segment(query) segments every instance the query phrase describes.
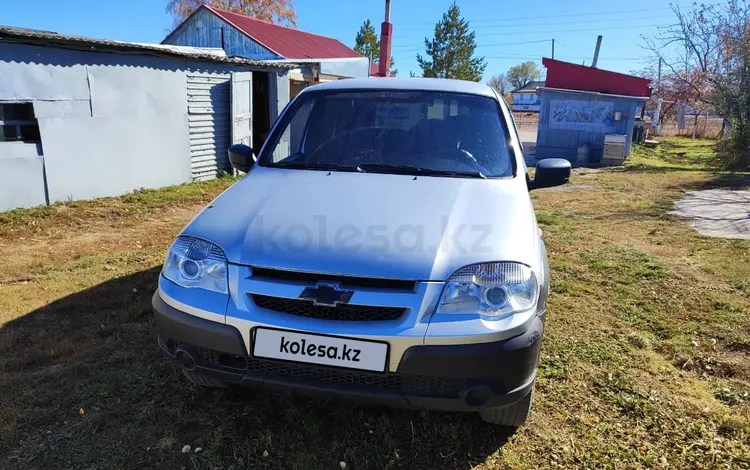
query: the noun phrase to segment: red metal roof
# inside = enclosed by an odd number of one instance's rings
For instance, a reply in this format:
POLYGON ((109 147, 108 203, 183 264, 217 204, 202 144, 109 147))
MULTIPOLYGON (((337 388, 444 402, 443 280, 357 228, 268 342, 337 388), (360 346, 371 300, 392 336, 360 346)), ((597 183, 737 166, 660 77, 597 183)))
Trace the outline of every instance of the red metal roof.
POLYGON ((336 39, 312 33, 223 10, 214 7, 204 6, 249 36, 254 40, 272 51, 287 59, 318 59, 360 57, 362 56, 336 39))
POLYGON ((611 94, 644 97, 650 96, 649 88, 650 80, 625 74, 580 65, 547 58, 543 58, 543 64, 547 69, 545 87, 597 92, 611 94))

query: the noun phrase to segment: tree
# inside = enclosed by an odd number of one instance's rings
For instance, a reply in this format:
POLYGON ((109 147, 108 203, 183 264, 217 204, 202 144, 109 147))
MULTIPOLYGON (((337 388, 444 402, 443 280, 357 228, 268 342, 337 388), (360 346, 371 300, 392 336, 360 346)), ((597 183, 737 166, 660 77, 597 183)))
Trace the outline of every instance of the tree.
MULTIPOLYGON (((701 99, 701 95, 706 93, 702 84, 698 92, 684 80, 684 74, 676 74, 666 70, 662 72, 660 81, 654 63, 641 70, 631 72, 632 75, 642 77, 651 80, 654 96, 662 99, 663 101, 660 111, 660 121, 675 120, 678 110, 678 105, 680 102, 688 104, 690 108, 699 113, 711 109, 701 99)), ((657 101, 653 99, 645 103, 646 109, 653 112, 657 105, 657 101)), ((692 81, 697 84, 697 80, 692 81)))
POLYGON ((506 75, 507 81, 512 89, 517 89, 526 85, 532 81, 537 80, 541 77, 541 72, 536 62, 532 61, 529 61, 510 67, 506 75))
POLYGON ((417 63, 422 67, 423 77, 450 78, 474 81, 480 81, 487 64, 483 57, 474 57, 476 47, 475 32, 469 30, 469 23, 461 17, 459 8, 454 2, 442 16, 442 20, 436 24, 433 39, 425 38, 426 55, 429 56, 429 60, 417 53, 417 63))
POLYGON ((363 56, 371 58, 374 62, 379 56, 379 40, 375 29, 370 20, 368 18, 361 27, 356 36, 354 49, 363 56))
MULTIPOLYGON (((375 29, 370 20, 368 18, 361 27, 356 36, 354 49, 362 55, 371 59, 374 64, 379 64, 380 54, 380 43, 375 29)), ((396 75, 398 71, 395 67, 395 61, 391 56, 389 73, 392 75, 396 75)))
POLYGON ((500 74, 493 76, 487 83, 487 85, 495 89, 500 95, 505 96, 508 92, 508 82, 505 74, 500 73, 500 74))
POLYGON ((724 4, 703 4, 685 8, 671 5, 677 21, 653 38, 645 39, 646 46, 665 66, 667 71, 682 86, 688 89, 698 102, 711 107, 725 119, 725 133, 718 145, 718 155, 724 165, 733 168, 750 168, 750 3, 746 0, 729 0, 724 4))
POLYGON ((167 11, 174 18, 174 26, 176 27, 202 5, 206 5, 268 21, 292 26, 296 26, 296 15, 292 0, 168 0, 167 11))

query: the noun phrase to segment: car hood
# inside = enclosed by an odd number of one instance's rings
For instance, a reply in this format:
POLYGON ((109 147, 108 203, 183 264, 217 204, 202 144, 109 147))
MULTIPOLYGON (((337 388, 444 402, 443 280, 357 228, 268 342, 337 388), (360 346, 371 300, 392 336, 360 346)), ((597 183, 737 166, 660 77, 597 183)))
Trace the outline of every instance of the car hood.
POLYGON ((212 202, 184 229, 183 234, 197 236, 213 242, 223 248, 230 263, 290 270, 358 276, 443 281, 458 268, 475 263, 491 261, 518 261, 535 267, 539 262, 538 235, 531 203, 524 179, 479 179, 277 169, 256 166, 251 172, 212 202))

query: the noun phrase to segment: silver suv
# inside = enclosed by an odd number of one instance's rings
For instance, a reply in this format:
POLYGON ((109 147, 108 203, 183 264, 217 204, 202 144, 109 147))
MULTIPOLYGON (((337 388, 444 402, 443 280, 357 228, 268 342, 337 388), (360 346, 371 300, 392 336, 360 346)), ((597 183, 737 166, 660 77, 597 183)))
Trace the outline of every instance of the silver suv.
POLYGON ((236 145, 229 150, 232 166, 248 174, 202 210, 184 229, 169 250, 153 301, 160 348, 179 363, 190 382, 219 388, 231 384, 336 396, 397 406, 455 411, 477 411, 486 422, 512 426, 522 425, 530 411, 550 283, 547 258, 528 190, 566 183, 571 167, 566 160, 546 159, 538 162, 534 179, 529 178, 512 116, 501 97, 487 85, 462 81, 412 78, 344 80, 307 88, 287 106, 257 156, 248 146, 236 145))

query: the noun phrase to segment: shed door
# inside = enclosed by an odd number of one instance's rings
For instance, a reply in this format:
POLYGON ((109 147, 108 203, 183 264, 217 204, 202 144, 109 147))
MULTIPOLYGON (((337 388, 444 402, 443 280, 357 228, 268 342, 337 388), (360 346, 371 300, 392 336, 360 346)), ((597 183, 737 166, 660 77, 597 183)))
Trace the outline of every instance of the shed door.
POLYGON ((232 72, 231 77, 232 130, 232 144, 244 144, 252 147, 252 72, 232 72))
POLYGON ((207 180, 228 172, 230 168, 227 151, 230 144, 230 73, 189 72, 187 78, 188 112, 192 173, 193 180, 207 180))

